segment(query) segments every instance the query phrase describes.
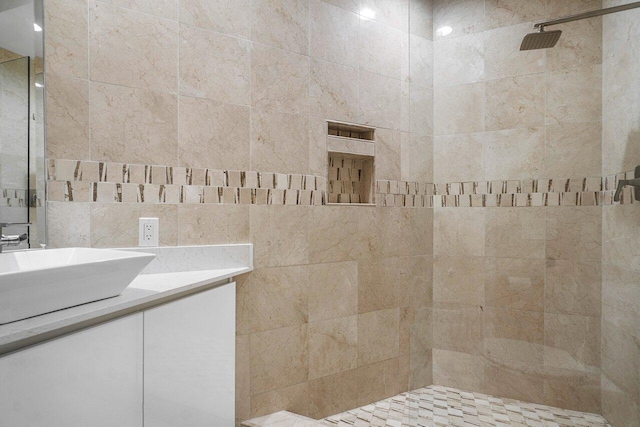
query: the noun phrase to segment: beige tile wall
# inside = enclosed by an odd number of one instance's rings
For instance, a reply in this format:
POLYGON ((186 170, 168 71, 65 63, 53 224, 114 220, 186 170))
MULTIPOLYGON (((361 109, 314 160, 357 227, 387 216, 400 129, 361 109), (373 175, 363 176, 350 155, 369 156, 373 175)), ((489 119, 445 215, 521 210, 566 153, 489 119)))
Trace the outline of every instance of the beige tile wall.
MULTIPOLYGON (((46 0, 48 158, 269 172, 326 176, 325 119, 362 123, 378 128, 378 179, 432 182, 432 9, 430 0, 161 0, 46 0), (365 8, 376 13, 369 21, 358 14, 365 8)), ((431 383, 430 315, 425 305, 431 302, 432 250, 432 210, 426 209, 336 207, 49 202, 50 246, 136 246, 139 216, 160 217, 162 245, 254 242, 256 271, 238 280, 237 359, 237 416, 240 420, 284 409, 319 418, 431 383)))
MULTIPOLYGON (((602 245, 602 339, 601 343, 602 373, 602 413, 614 427, 640 425, 640 281, 638 277, 640 269, 637 256, 639 252, 640 209, 637 205, 621 206, 603 207, 602 245)), ((636 78, 640 67, 640 11, 634 10, 603 18, 603 128, 602 151, 603 173, 622 167, 635 168, 640 162, 640 81, 636 78)), ((604 6, 616 6, 630 1, 604 0, 604 6)))
MULTIPOLYGON (((47 0, 48 157, 53 158, 319 175, 326 175, 325 118, 376 126, 376 179, 444 183, 449 182, 601 177, 633 169, 640 162, 638 66, 638 11, 566 25, 559 46, 549 51, 518 52, 519 43, 534 21, 621 3, 615 0, 435 0, 369 0, 183 0, 143 1, 47 0), (375 20, 365 20, 358 14, 365 8, 376 12, 375 20), (453 29, 447 36, 437 31, 446 25, 453 29)), ((237 417, 243 419, 285 409, 319 418, 432 382, 590 412, 602 412, 616 427, 640 423, 640 400, 637 274, 637 204, 618 206, 417 209, 310 206, 158 205, 49 202, 50 239, 53 246, 135 246, 138 216, 160 216, 162 245, 254 242, 257 271, 238 280, 237 417)))
MULTIPOLYGON (((602 207, 434 208, 433 357, 433 383, 590 412, 601 411, 600 376, 601 282, 603 273, 600 267, 602 207)), ((600 18, 563 27, 563 36, 555 49, 519 52, 522 37, 531 30, 533 21, 599 8, 602 1, 565 0, 561 1, 442 0, 434 2, 434 176, 436 182, 602 176, 601 131, 602 91, 602 22, 600 18), (453 31, 444 37, 438 30, 448 25, 453 31)))

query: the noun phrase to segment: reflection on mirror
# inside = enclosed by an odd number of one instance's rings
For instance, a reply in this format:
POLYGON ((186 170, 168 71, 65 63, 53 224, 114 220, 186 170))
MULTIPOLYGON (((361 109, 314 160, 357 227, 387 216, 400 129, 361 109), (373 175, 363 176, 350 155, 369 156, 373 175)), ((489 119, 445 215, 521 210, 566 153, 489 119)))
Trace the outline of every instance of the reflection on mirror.
POLYGON ((43 43, 43 15, 42 0, 1 0, 0 5, 0 224, 20 224, 2 227, 1 249, 5 251, 18 249, 37 248, 46 243, 45 213, 44 104, 43 43))

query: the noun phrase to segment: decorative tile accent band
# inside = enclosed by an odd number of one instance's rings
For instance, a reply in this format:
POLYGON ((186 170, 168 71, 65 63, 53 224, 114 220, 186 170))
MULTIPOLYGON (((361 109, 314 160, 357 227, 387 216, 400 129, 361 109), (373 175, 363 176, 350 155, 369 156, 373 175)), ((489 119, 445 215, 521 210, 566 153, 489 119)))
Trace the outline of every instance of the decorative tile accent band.
POLYGON ((27 200, 28 198, 28 190, 20 189, 0 189, 0 207, 24 207, 28 206, 27 200))
MULTIPOLYGON (((376 187, 378 206, 414 207, 520 207, 543 206, 593 206, 614 204, 613 197, 619 179, 633 179, 634 170, 618 174, 602 177, 562 179, 538 179, 441 183, 437 184, 417 182, 378 180, 376 187)), ((622 191, 620 204, 628 204, 636 202, 632 188, 626 186, 622 191)))
POLYGON ((141 184, 112 183, 106 182, 59 181, 48 181, 48 200, 52 201, 75 202, 128 203, 171 204, 266 204, 289 205, 325 205, 325 191, 315 190, 249 188, 183 185, 141 184))
POLYGON ((275 173, 267 172, 223 170, 166 166, 113 163, 88 161, 64 160, 48 160, 48 181, 57 181, 103 183, 171 185, 176 186, 200 186, 266 189, 326 191, 326 179, 312 175, 275 173))
MULTIPOLYGON (((71 202, 184 204, 260 204, 287 205, 327 205, 327 181, 323 176, 247 171, 233 171, 196 168, 68 160, 50 160, 48 164, 48 200, 71 202)), ((543 206, 593 206, 614 204, 613 199, 618 180, 633 178, 633 171, 603 177, 563 179, 542 179, 438 183, 379 180, 375 183, 376 205, 380 207, 431 208, 436 207, 520 207, 543 206)), ((26 202, 26 191, 23 199, 10 192, 17 190, 2 190, 1 207, 26 202)), ((636 203, 631 186, 622 191, 621 204, 636 203)))

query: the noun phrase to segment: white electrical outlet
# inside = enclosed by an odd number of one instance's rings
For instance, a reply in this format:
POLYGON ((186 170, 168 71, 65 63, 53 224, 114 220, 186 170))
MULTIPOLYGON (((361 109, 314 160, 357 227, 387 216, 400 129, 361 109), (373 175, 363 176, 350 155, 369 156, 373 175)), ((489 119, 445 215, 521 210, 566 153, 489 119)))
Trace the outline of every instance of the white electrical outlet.
POLYGON ((158 246, 159 232, 159 222, 158 218, 139 218, 139 246, 144 247, 154 246, 158 246))

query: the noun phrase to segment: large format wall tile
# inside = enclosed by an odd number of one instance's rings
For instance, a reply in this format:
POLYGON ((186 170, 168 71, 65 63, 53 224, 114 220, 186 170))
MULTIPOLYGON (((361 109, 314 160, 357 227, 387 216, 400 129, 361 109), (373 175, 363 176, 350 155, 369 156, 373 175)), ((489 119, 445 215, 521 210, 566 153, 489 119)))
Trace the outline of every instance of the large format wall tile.
POLYGON ((545 0, 485 0, 485 19, 487 29, 510 26, 526 22, 542 20, 545 18, 545 0))
POLYGON ((254 41, 301 54, 308 54, 309 26, 309 0, 254 0, 252 4, 251 36, 254 41))
POLYGON ((452 351, 434 348, 433 353, 433 384, 440 384, 451 387, 458 387, 465 390, 483 390, 485 385, 484 359, 482 356, 469 354, 462 352, 452 351))
POLYGON ((350 316, 317 322, 309 323, 309 380, 356 368, 357 366, 358 316, 350 316))
POLYGON ((520 51, 519 49, 524 35, 532 31, 530 24, 521 24, 508 27, 498 28, 487 32, 486 36, 485 53, 485 78, 488 80, 539 73, 545 71, 546 60, 545 51, 543 50, 520 51))
POLYGON ((262 205, 258 206, 251 206, 251 240, 254 244, 254 266, 268 266, 301 265, 309 263, 309 250, 308 233, 310 209, 305 207, 291 206, 284 206, 262 205))
POLYGON ((544 158, 545 128, 535 128, 513 129, 484 133, 485 143, 484 150, 485 158, 485 180, 527 179, 541 177, 544 165, 544 158))
POLYGON ((533 75, 514 77, 490 81, 486 85, 486 116, 485 121, 487 130, 499 130, 517 128, 527 128, 544 126, 545 119, 544 77, 541 73, 533 75))
POLYGON ((408 356, 402 357, 397 357, 358 368, 358 381, 361 386, 360 392, 358 398, 358 405, 363 405, 372 403, 379 400, 383 396, 392 396, 401 392, 401 390, 407 390, 410 365, 408 356))
POLYGON ((318 419, 343 411, 352 409, 358 406, 358 398, 362 390, 359 379, 360 373, 358 369, 349 370, 309 381, 310 390, 309 401, 309 416, 318 419))
POLYGON ((103 3, 97 2, 90 10, 90 78, 95 81, 172 93, 177 93, 178 23, 103 3))
POLYGON ((108 204, 94 204, 90 206, 90 219, 92 227, 90 229, 90 246, 102 248, 119 247, 131 247, 136 246, 138 239, 138 222, 140 205, 136 204, 124 204, 120 205, 108 204))
POLYGON ((546 121, 548 125, 570 123, 596 122, 600 120, 602 115, 602 70, 600 65, 584 67, 567 70, 548 72, 546 85, 547 97, 546 121))
POLYGON ((601 122, 582 123, 547 126, 546 132, 544 176, 549 178, 558 177, 589 177, 601 175, 601 163, 602 141, 601 122))
POLYGON ((462 208, 454 209, 441 208, 434 211, 434 252, 439 256, 485 256, 485 211, 481 209, 462 208))
POLYGON ((599 316, 601 311, 601 299, 602 271, 599 263, 591 261, 547 260, 545 296, 545 311, 550 312, 599 316))
POLYGON ((604 374, 634 400, 637 402, 640 397, 640 345, 637 340, 620 329, 610 323, 605 319, 602 323, 602 370, 604 374))
POLYGON ((387 25, 392 26, 406 32, 409 30, 409 0, 363 0, 359 3, 362 11, 367 9, 371 11, 372 18, 387 25))
MULTIPOLYGON (((422 87, 411 83, 409 92, 410 98, 410 132, 415 134, 431 136, 433 133, 433 118, 434 114, 433 99, 433 90, 430 88, 422 87)), ((425 162, 425 164, 429 164, 432 162, 425 162)))
POLYGON ((474 306, 458 304, 440 303, 434 304, 433 321, 433 348, 438 349, 466 353, 472 355, 483 355, 483 309, 479 306, 474 306))
POLYGON ((180 6, 180 22, 194 26, 215 31, 226 34, 246 38, 250 38, 251 22, 251 0, 179 0, 180 6))
POLYGON ((387 26, 373 20, 361 20, 359 28, 359 43, 358 48, 360 69, 366 71, 382 75, 399 80, 401 75, 402 49, 402 32, 392 27, 387 26))
POLYGON ((620 205, 613 208, 605 208, 603 214, 603 241, 602 256, 603 263, 634 271, 640 271, 640 248, 637 244, 640 234, 640 217, 637 205, 630 205, 624 206, 620 205))
POLYGON ((308 116, 281 113, 267 110, 261 110, 253 109, 252 113, 251 134, 251 166, 253 170, 306 174, 308 169, 309 149, 309 127, 308 116))
POLYGON ((251 411, 249 416, 241 419, 244 420, 271 414, 285 408, 291 412, 305 416, 309 415, 309 407, 310 403, 308 398, 310 391, 310 386, 309 382, 303 382, 301 383, 254 395, 250 398, 251 411))
POLYGON ((364 71, 360 71, 359 86, 359 93, 360 97, 359 106, 359 122, 363 124, 378 127, 394 129, 400 129, 401 107, 401 81, 364 71))
POLYGON ((484 312, 484 350, 488 360, 496 360, 509 365, 513 364, 516 366, 520 364, 532 366, 542 366, 544 353, 545 323, 544 313, 534 312, 489 308, 484 312))
POLYGON ((200 168, 207 168, 239 170, 250 170, 250 109, 247 107, 223 104, 209 100, 186 97, 179 97, 179 162, 181 166, 200 168))
POLYGON ((487 258, 485 268, 486 273, 485 290, 485 303, 487 307, 507 308, 517 310, 544 311, 545 261, 539 260, 508 258, 487 258))
MULTIPOLYGON (((327 119, 351 122, 357 121, 358 113, 358 69, 320 60, 312 59, 310 73, 309 96, 311 114, 327 119)), ((326 132, 321 136, 325 138, 326 132)))
POLYGON ((46 146, 48 158, 59 159, 90 159, 89 132, 89 85, 87 81, 70 78, 60 77, 48 73, 46 89, 47 129, 47 142, 46 146))
POLYGON ((251 333, 291 326, 299 326, 308 322, 308 308, 309 304, 308 293, 309 286, 307 266, 291 266, 289 267, 259 268, 250 274, 238 289, 238 300, 239 318, 246 319, 238 333, 251 333))
POLYGON ((433 21, 432 17, 433 11, 433 0, 409 0, 409 17, 410 21, 409 29, 410 33, 429 40, 433 40, 433 21))
POLYGON ((561 369, 545 368, 544 390, 545 394, 544 404, 552 406, 566 408, 572 410, 599 413, 601 404, 600 385, 599 373, 595 373, 561 369))
POLYGON ((413 134, 403 132, 401 135, 401 180, 420 182, 428 182, 432 181, 433 177, 432 155, 433 149, 433 141, 432 137, 413 134))
POLYGON ((435 1, 433 5, 433 17, 434 39, 437 40, 447 37, 452 38, 467 34, 475 33, 483 31, 485 27, 484 12, 484 0, 444 0, 442 1, 435 1), (445 27, 450 27, 451 31, 447 34, 438 31, 445 27))
POLYGON ((399 258, 388 258, 390 259, 375 260, 368 262, 359 261, 358 278, 358 309, 359 313, 364 313, 391 308, 398 306, 398 295, 399 293, 398 278, 401 274, 399 258))
POLYGON ((376 151, 376 175, 377 179, 399 180, 401 176, 401 132, 385 129, 380 129, 376 131, 375 153, 376 151))
POLYGON ((176 21, 178 17, 178 0, 99 0, 108 3, 118 6, 153 15, 171 20, 176 21))
POLYGON ((570 369, 580 371, 599 373, 600 361, 600 318, 575 315, 569 315, 545 313, 544 328, 545 349, 544 362, 546 366, 555 368, 570 369))
POLYGON ((308 350, 307 346, 308 334, 308 328, 306 324, 301 326, 288 327, 251 334, 250 340, 251 364, 251 389, 253 394, 269 391, 296 384, 306 381, 308 377, 308 350))
POLYGON ((485 131, 485 83, 474 83, 445 88, 436 87, 434 97, 434 135, 444 135, 485 131))
POLYGON ((484 137, 482 133, 465 134, 440 136, 435 137, 433 154, 434 158, 434 182, 459 182, 480 181, 484 181, 484 168, 485 164, 484 153, 484 137))
POLYGON ((396 308, 392 309, 382 310, 358 315, 358 367, 362 366, 396 357, 399 355, 399 310, 396 308))
POLYGON ((348 208, 331 206, 312 207, 309 232, 310 262, 315 263, 347 261, 357 260, 360 256, 361 250, 358 240, 359 212, 352 207, 348 208))
POLYGON ((357 262, 343 262, 339 263, 313 264, 309 266, 309 321, 312 322, 354 315, 358 313, 358 270, 357 262))
POLYGON ((567 207, 560 209, 548 209, 546 213, 547 240, 546 257, 550 259, 582 260, 595 262, 601 260, 602 238, 602 209, 597 207, 567 207))
POLYGON ((47 202, 48 234, 48 247, 53 248, 76 247, 91 247, 91 242, 90 226, 91 222, 91 206, 88 204, 57 202, 47 202), (67 220, 73 216, 73 221, 67 220))
POLYGON ((92 84, 90 93, 91 113, 90 127, 91 131, 92 159, 129 163, 154 164, 175 164, 176 160, 178 137, 177 133, 178 121, 177 96, 149 90, 130 88, 105 84, 92 84))
POLYGON ((487 256, 543 259, 545 255, 545 223, 544 208, 533 207, 528 209, 508 208, 488 208, 486 215, 486 252, 487 256))
POLYGON ((640 339, 640 323, 638 319, 640 311, 640 289, 636 284, 637 280, 635 272, 607 265, 603 265, 602 275, 603 279, 602 288, 602 317, 610 323, 624 331, 635 338, 640 339))
POLYGON ((434 259, 434 279, 433 299, 435 302, 450 303, 456 303, 472 305, 484 305, 484 259, 481 257, 454 257, 436 256, 434 259))
POLYGON ((88 9, 86 0, 51 0, 47 2, 45 13, 45 25, 46 29, 45 38, 46 57, 45 66, 47 72, 63 76, 70 76, 88 79, 88 54, 89 50, 88 35, 88 9))
POLYGON ((178 208, 179 232, 178 245, 196 245, 242 243, 249 242, 249 206, 244 206, 186 205, 178 208))
POLYGON ((210 99, 221 102, 244 105, 249 105, 251 100, 251 54, 250 45, 248 41, 185 25, 180 25, 180 94, 185 95, 210 99))
POLYGON ((436 42, 434 46, 434 84, 438 88, 479 82, 483 80, 485 63, 484 56, 484 36, 475 34, 436 42))
POLYGON ((358 15, 320 0, 310 0, 310 55, 315 58, 335 62, 352 67, 358 67, 358 37, 359 19, 358 15))
POLYGON ((253 107, 264 108, 292 114, 304 114, 309 112, 309 82, 310 66, 309 57, 253 43, 251 55, 251 101, 253 107))
POLYGON ((602 18, 592 18, 590 19, 563 24, 563 32, 562 36, 555 47, 547 51, 547 70, 556 70, 572 68, 583 66, 590 66, 597 65, 602 63, 602 18))
POLYGON ((485 392, 493 395, 535 403, 543 403, 544 399, 544 381, 543 368, 537 365, 527 365, 513 362, 505 363, 498 361, 489 361, 485 364, 484 371, 484 384, 485 392))
POLYGON ((433 43, 429 38, 425 38, 414 35, 411 35, 409 40, 410 80, 413 83, 425 87, 432 87, 434 79, 434 48, 433 43))

